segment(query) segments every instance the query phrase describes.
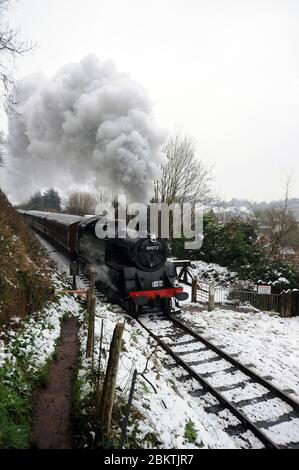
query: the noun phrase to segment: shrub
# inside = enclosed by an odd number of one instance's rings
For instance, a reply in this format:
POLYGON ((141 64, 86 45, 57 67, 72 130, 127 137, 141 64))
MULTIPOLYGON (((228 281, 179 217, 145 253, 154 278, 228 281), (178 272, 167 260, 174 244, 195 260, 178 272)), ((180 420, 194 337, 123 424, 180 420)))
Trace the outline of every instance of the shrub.
POLYGON ((6 321, 12 316, 23 316, 41 307, 46 299, 50 288, 51 288, 50 271, 45 260, 45 254, 41 252, 40 246, 18 213, 11 205, 0 189, 0 324, 6 321))

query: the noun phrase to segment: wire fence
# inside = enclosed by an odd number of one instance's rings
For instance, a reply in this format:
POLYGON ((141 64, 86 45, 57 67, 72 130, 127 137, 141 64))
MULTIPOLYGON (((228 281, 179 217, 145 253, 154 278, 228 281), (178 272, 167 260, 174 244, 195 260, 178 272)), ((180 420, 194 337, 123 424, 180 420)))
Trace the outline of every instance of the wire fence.
POLYGON ((178 278, 181 283, 192 287, 192 301, 204 304, 209 304, 209 309, 213 310, 213 305, 226 305, 235 308, 242 306, 254 307, 261 310, 280 313, 284 317, 299 316, 299 289, 284 291, 279 294, 262 294, 257 291, 250 291, 240 290, 237 286, 232 286, 227 288, 207 283, 206 281, 200 281, 193 274, 190 261, 183 260, 173 261, 179 269, 180 268, 178 278), (213 296, 211 298, 211 292, 214 292, 213 296))
MULTIPOLYGON (((279 312, 281 311, 281 294, 260 294, 254 291, 244 291, 232 288, 224 288, 220 286, 215 286, 214 300, 215 304, 222 305, 228 305, 238 307, 236 306, 249 305, 261 310, 279 312)), ((197 285, 197 301, 204 304, 208 304, 209 298, 210 285, 207 283, 199 281, 197 285)))
POLYGON ((269 311, 280 312, 281 296, 280 294, 260 294, 256 292, 252 291, 241 291, 233 290, 229 293, 228 300, 227 298, 228 303, 239 304, 249 304, 256 308, 260 310, 269 311))
MULTIPOLYGON (((209 295, 210 285, 206 283, 202 282, 198 282, 197 291, 197 301, 201 303, 208 303, 209 299, 209 295)), ((229 299, 230 291, 231 290, 227 288, 223 288, 219 286, 215 286, 215 292, 214 296, 216 305, 217 304, 222 304, 226 303, 229 299)))

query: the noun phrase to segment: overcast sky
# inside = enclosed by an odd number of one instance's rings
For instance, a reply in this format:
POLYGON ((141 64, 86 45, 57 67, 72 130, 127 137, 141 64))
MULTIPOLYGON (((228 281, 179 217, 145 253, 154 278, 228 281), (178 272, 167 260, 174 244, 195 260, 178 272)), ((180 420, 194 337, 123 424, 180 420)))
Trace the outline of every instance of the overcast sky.
POLYGON ((95 53, 101 60, 112 59, 119 70, 128 72, 133 79, 143 84, 154 104, 154 110, 157 124, 171 132, 179 128, 189 133, 197 142, 198 155, 209 164, 214 165, 215 185, 225 199, 236 197, 262 201, 281 197, 286 176, 293 173, 293 197, 299 195, 299 0, 68 0, 19 0, 10 14, 10 21, 17 26, 21 26, 23 35, 37 42, 39 48, 17 61, 17 77, 41 70, 50 75, 67 62, 81 60, 87 53, 95 53))

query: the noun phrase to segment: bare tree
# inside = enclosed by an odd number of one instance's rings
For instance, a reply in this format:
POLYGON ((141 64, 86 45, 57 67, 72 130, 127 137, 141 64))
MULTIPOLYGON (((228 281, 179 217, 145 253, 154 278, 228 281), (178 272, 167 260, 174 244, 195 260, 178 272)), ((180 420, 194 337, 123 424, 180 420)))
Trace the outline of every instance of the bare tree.
POLYGON ((30 42, 20 39, 20 30, 11 28, 4 18, 7 10, 10 4, 10 0, 0 0, 0 96, 1 104, 7 109, 13 109, 14 104, 13 97, 13 93, 15 86, 15 82, 13 74, 14 62, 15 58, 33 49, 34 45, 30 42))
POLYGON ((69 214, 74 214, 83 216, 90 214, 90 215, 95 214, 95 210, 98 202, 98 196, 94 194, 88 192, 72 191, 64 201, 65 212, 69 214))
POLYGON ((214 194, 212 199, 211 210, 213 214, 214 219, 219 225, 223 225, 227 223, 232 220, 238 221, 246 220, 247 218, 246 214, 240 211, 234 207, 227 207, 227 205, 223 199, 220 194, 214 194))
POLYGON ((115 199, 115 195, 109 190, 105 187, 103 186, 99 186, 97 189, 97 196, 96 196, 98 204, 99 203, 113 203, 113 202, 115 199))
POLYGON ((208 202, 211 198, 210 183, 212 179, 211 169, 207 167, 204 163, 197 158, 194 141, 188 135, 182 136, 179 131, 175 136, 170 138, 164 148, 164 153, 166 154, 168 161, 162 169, 162 175, 160 179, 154 182, 154 202, 163 202, 169 204, 176 202, 181 204, 185 202, 208 202))
POLYGON ((291 177, 288 177, 287 180, 284 193, 284 198, 281 202, 266 209, 257 209, 252 206, 253 214, 253 219, 260 234, 261 234, 266 246, 268 259, 275 260, 279 259, 282 255, 282 248, 286 247, 291 239, 293 240, 297 238, 298 234, 298 222, 289 208, 291 177))
POLYGON ((5 157, 4 150, 5 140, 4 135, 2 131, 0 131, 0 167, 4 165, 5 161, 5 157))

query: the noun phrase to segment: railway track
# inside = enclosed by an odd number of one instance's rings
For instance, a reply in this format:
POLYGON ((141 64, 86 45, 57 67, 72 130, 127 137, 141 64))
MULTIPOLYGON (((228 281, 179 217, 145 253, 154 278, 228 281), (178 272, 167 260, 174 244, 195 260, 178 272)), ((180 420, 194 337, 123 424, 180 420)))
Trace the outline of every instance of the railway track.
POLYGON ((199 387, 190 390, 190 394, 204 400, 208 396, 213 398, 211 407, 211 399, 207 400, 206 412, 222 414, 227 410, 238 422, 225 428, 228 434, 241 437, 246 447, 252 446, 250 436, 255 436, 264 448, 299 448, 299 403, 270 382, 205 338, 192 329, 184 322, 172 315, 166 317, 152 318, 148 317, 140 318, 139 322, 173 360, 169 368, 182 368, 187 374, 181 376, 181 381, 187 381, 192 378, 199 387), (283 435, 277 430, 277 426, 283 426, 284 430, 283 435))
MULTIPOLYGON (((181 380, 186 382, 190 379, 197 384, 195 388, 190 388, 190 394, 199 399, 201 404, 207 412, 217 415, 227 412, 231 414, 228 425, 224 430, 229 434, 240 437, 239 441, 246 447, 252 447, 258 444, 266 448, 299 448, 299 404, 283 391, 245 365, 199 334, 173 315, 162 317, 155 315, 154 320, 146 323, 147 317, 141 317, 138 321, 166 352, 172 358, 173 362, 170 367, 183 369, 186 373, 181 376, 181 380), (279 438, 279 434, 272 431, 278 425, 286 425, 283 435, 287 436, 283 441, 279 438), (266 404, 267 413, 263 415, 263 408, 266 404), (231 417, 235 418, 234 422, 231 417)), ((107 297, 96 287, 97 297, 103 302, 107 302, 107 297)), ((88 279, 81 274, 80 278, 85 284, 88 279)))
MULTIPOLYGON (((278 388, 266 379, 211 342, 174 315, 160 316, 153 315, 155 326, 154 330, 163 330, 162 321, 171 322, 172 328, 164 334, 157 334, 149 325, 144 323, 143 319, 148 317, 139 317, 138 322, 158 343, 174 361, 176 365, 184 369, 188 374, 181 378, 185 381, 191 378, 199 384, 198 388, 190 392, 192 396, 203 398, 209 394, 216 400, 212 403, 208 400, 207 412, 217 414, 227 410, 239 421, 235 424, 229 425, 227 431, 229 435, 244 436, 238 441, 243 441, 246 447, 250 447, 254 441, 250 436, 254 437, 261 443, 263 448, 299 448, 299 403, 283 391, 278 388), (291 435, 289 442, 279 442, 271 432, 271 428, 283 423, 290 423, 291 435), (273 410, 273 416, 259 419, 259 408, 267 403, 273 410), (240 399, 244 390, 248 385, 255 393, 248 398, 240 399), (227 375, 223 377, 221 382, 214 385, 213 380, 219 370, 227 375), (198 366, 204 366, 213 365, 212 371, 198 371, 198 366), (237 373, 240 377, 231 383, 227 384, 227 377, 232 377, 237 373), (246 407, 253 407, 257 407, 254 420, 252 413, 246 411, 246 407), (283 407, 285 411, 277 416, 278 407, 283 407), (241 393, 237 400, 233 397, 241 393), (298 436, 293 440, 292 435, 298 436), (187 358, 192 355, 191 360, 187 358)), ((96 286, 96 296, 104 303, 108 301, 106 296, 98 286, 96 286)), ((81 280, 88 281, 88 277, 81 275, 81 280)))

